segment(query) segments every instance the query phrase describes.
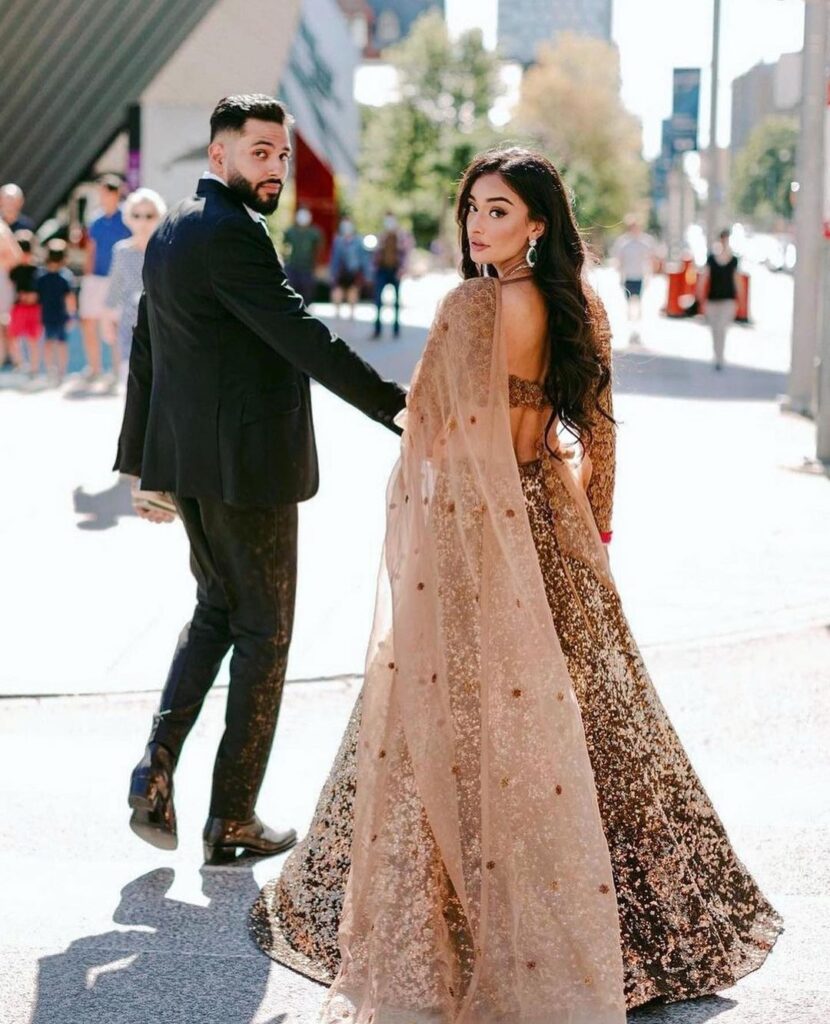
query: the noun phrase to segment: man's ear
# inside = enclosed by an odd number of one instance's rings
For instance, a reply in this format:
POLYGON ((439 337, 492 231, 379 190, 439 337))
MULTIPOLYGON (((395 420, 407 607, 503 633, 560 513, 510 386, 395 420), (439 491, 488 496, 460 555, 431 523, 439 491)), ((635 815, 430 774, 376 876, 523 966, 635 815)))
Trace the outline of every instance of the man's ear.
POLYGON ((225 145, 221 140, 215 139, 209 144, 208 151, 209 160, 211 165, 219 169, 224 169, 225 155, 225 145))

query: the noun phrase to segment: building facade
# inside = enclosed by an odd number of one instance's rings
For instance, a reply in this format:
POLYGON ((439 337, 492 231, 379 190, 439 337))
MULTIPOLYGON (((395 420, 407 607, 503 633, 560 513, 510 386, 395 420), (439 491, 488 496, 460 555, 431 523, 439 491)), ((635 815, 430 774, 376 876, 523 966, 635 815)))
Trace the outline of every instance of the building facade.
POLYGON ((294 169, 297 199, 311 208, 319 225, 330 235, 336 218, 336 180, 348 184, 356 179, 360 135, 359 115, 353 95, 354 74, 360 54, 337 0, 170 0, 133 6, 117 0, 76 0, 73 18, 62 18, 52 0, 30 0, 28 8, 40 28, 23 49, 24 27, 0 5, 0 65, 11 89, 0 111, 0 182, 15 181, 26 191, 28 211, 39 224, 72 199, 98 169, 122 173, 129 189, 141 184, 158 190, 170 204, 191 193, 206 166, 210 111, 227 92, 263 92, 284 99, 296 117, 294 169))
POLYGON ((788 53, 781 56, 777 62, 768 64, 760 63, 732 81, 732 103, 730 149, 734 155, 744 147, 755 128, 768 117, 779 114, 797 115, 800 105, 801 53, 788 53))
POLYGON ((612 0, 498 0, 498 47, 503 57, 528 65, 536 61, 539 44, 554 41, 561 32, 569 31, 610 41, 612 22, 612 0))

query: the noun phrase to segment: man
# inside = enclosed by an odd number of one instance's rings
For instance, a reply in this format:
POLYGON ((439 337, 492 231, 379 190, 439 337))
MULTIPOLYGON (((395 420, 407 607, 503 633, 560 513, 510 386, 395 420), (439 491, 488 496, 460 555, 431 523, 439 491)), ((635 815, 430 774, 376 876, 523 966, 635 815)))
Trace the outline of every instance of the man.
MULTIPOLYGON (((98 200, 101 212, 93 219, 89 226, 84 273, 80 291, 79 308, 84 346, 87 363, 87 378, 91 383, 100 376, 102 367, 99 322, 106 314, 105 303, 109 285, 108 278, 112 262, 113 249, 118 242, 131 236, 130 230, 124 222, 120 207, 122 182, 116 175, 107 174, 98 179, 98 200)), ((114 380, 118 379, 119 355, 117 346, 112 345, 114 380)))
POLYGON ((382 312, 383 292, 390 284, 394 290, 394 312, 393 335, 398 338, 400 331, 399 315, 400 311, 400 283, 410 248, 410 238, 398 226, 397 219, 391 211, 387 211, 384 220, 384 230, 380 236, 375 254, 375 293, 376 315, 373 337, 377 339, 381 336, 382 323, 381 318, 382 312))
POLYGON ((34 223, 23 211, 25 200, 24 192, 17 184, 8 183, 0 187, 0 369, 11 369, 15 365, 7 339, 6 333, 14 298, 14 290, 9 277, 9 271, 20 262, 20 250, 14 238, 14 233, 19 230, 34 231, 34 223))
POLYGON ((315 272, 318 258, 323 241, 322 231, 314 224, 311 211, 305 207, 299 207, 296 213, 294 224, 285 231, 285 241, 289 248, 285 269, 291 285, 301 296, 307 306, 313 301, 316 284, 315 272))
POLYGON ((143 839, 165 849, 177 843, 172 779, 176 761, 226 653, 232 648, 226 727, 216 758, 209 815, 204 832, 206 861, 215 864, 232 860, 240 848, 259 854, 275 854, 295 844, 295 830, 276 832, 264 825, 254 812, 273 738, 285 675, 295 596, 297 504, 317 492, 318 471, 310 403, 310 376, 390 429, 406 399, 399 386, 385 381, 304 308, 301 298, 290 288, 265 228, 263 215, 275 211, 289 171, 291 117, 278 101, 260 94, 222 99, 212 114, 208 169, 194 195, 169 212, 148 244, 144 266, 144 288, 133 338, 126 405, 115 468, 141 480, 134 498, 138 514, 157 523, 172 518, 160 508, 166 491, 173 494, 189 539, 198 599, 192 620, 180 636, 144 757, 130 779, 131 828, 143 839))
POLYGON ((35 227, 34 221, 24 213, 25 197, 22 190, 17 184, 7 183, 0 188, 0 215, 12 231, 25 230, 34 231, 35 227))
POLYGON ((12 369, 15 365, 7 338, 7 328, 14 300, 15 290, 8 273, 21 262, 22 252, 14 234, 1 216, 0 218, 0 369, 12 369))
MULTIPOLYGON (((651 269, 656 251, 656 246, 653 238, 643 232, 636 218, 630 216, 625 219, 626 230, 616 241, 611 250, 611 256, 616 261, 627 300, 629 320, 639 321, 641 316, 641 299, 644 281, 651 269)), ((639 335, 635 330, 630 337, 633 342, 639 340, 639 335)))

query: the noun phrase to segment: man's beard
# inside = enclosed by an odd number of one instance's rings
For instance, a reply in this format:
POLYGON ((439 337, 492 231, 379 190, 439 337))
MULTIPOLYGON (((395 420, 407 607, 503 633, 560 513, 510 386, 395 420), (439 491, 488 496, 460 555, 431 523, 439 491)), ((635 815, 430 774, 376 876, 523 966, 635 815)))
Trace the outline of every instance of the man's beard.
MULTIPOLYGON (((266 198, 260 197, 255 189, 246 178, 237 172, 228 172, 227 187, 245 203, 248 207, 261 214, 267 215, 272 213, 277 209, 282 189, 281 184, 279 193, 266 198)), ((276 179, 266 179, 262 184, 276 179)))

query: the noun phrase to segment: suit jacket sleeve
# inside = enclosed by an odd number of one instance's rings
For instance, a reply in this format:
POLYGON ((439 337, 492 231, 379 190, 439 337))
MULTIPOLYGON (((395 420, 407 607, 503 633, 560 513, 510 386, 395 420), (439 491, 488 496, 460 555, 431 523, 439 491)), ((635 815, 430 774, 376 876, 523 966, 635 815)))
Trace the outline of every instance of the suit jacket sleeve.
MULTIPOLYGON (((592 473, 587 491, 587 495, 599 531, 604 541, 610 541, 612 530, 612 514, 616 464, 616 428, 614 423, 597 413, 591 439, 586 448, 592 463, 592 473)), ((601 363, 611 371, 612 367, 611 330, 607 315, 601 301, 595 295, 590 300, 597 357, 601 363)), ((614 414, 611 381, 598 397, 598 404, 609 416, 614 414)))
POLYGON ((226 308, 292 365, 368 415, 397 433, 401 432, 392 419, 405 405, 405 392, 396 384, 384 380, 345 343, 305 309, 302 299, 290 286, 270 242, 259 229, 237 217, 228 217, 217 225, 209 256, 211 282, 218 299, 226 308))
POLYGON ((142 293, 138 309, 137 322, 133 332, 125 410, 114 469, 126 474, 141 477, 144 441, 149 409, 152 380, 152 356, 146 304, 146 294, 142 293))

